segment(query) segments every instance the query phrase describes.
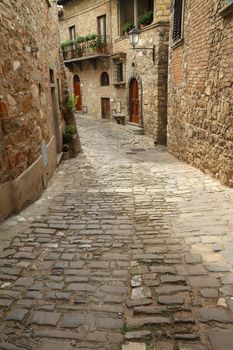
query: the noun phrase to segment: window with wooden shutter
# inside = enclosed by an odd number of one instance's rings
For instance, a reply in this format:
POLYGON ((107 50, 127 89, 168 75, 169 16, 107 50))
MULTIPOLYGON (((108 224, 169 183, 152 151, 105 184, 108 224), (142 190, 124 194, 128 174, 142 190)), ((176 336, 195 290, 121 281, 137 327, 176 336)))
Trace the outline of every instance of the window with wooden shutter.
POLYGON ((75 25, 74 25, 70 27, 69 28, 69 34, 70 40, 75 40, 76 36, 76 32, 75 25))
POLYGON ((106 15, 101 16, 97 17, 97 27, 98 35, 105 44, 107 40, 106 38, 107 30, 106 19, 106 15))
POLYGON ((179 41, 182 37, 182 33, 183 15, 183 0, 174 0, 173 19, 173 32, 172 39, 173 37, 173 42, 175 42, 179 41))

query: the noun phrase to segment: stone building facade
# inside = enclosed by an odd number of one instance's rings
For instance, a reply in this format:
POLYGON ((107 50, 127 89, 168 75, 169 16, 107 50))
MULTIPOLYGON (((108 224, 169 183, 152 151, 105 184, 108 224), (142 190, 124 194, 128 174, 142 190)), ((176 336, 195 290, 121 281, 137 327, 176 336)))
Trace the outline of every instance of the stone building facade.
MULTIPOLYGON (((70 39, 84 37, 90 34, 96 34, 100 37, 104 37, 106 44, 104 50, 100 52, 88 48, 79 55, 74 56, 65 50, 65 62, 67 70, 69 89, 80 96, 78 108, 80 112, 90 114, 98 118, 121 119, 135 124, 144 129, 146 133, 154 138, 155 142, 166 143, 167 113, 167 76, 168 56, 169 22, 171 10, 171 0, 145 0, 141 1, 135 0, 124 1, 84 0, 58 0, 58 4, 63 5, 60 16, 60 34, 62 43, 70 39), (139 50, 133 50, 129 42, 129 36, 124 33, 125 24, 130 23, 137 26, 140 14, 152 12, 152 20, 141 31, 138 48, 146 48, 139 50), (152 48, 155 44, 155 63, 152 58, 152 48)), ((85 47, 91 44, 81 43, 85 47)), ((71 46, 71 51, 75 49, 75 45, 71 46)))
POLYGON ((171 28, 171 40, 169 74, 169 101, 168 124, 168 143, 169 151, 182 160, 186 161, 221 180, 226 185, 233 186, 233 77, 232 73, 233 65, 233 2, 228 0, 194 0, 182 1, 175 1, 175 11, 171 28))
POLYGON ((16 212, 24 206, 38 197, 47 184, 57 165, 57 153, 61 152, 61 135, 62 121, 59 109, 59 102, 61 98, 61 82, 57 6, 56 2, 47 0, 34 1, 26 0, 2 0, 0 4, 0 221, 12 212, 16 212))

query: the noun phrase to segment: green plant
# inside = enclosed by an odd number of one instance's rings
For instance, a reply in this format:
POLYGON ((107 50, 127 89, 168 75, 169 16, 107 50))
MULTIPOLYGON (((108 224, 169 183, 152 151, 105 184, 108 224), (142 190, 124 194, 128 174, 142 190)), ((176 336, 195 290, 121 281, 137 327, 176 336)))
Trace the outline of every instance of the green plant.
POLYGON ((86 38, 87 37, 82 36, 78 36, 75 40, 75 43, 78 44, 85 42, 86 38))
POLYGON ((131 326, 129 325, 125 322, 122 328, 122 333, 125 334, 128 332, 135 331, 137 330, 137 327, 131 326))
POLYGON ((75 49, 77 53, 81 56, 85 51, 85 48, 82 46, 78 44, 78 46, 76 43, 75 49))
POLYGON ((98 37, 97 36, 96 34, 87 34, 85 37, 85 41, 89 41, 94 40, 98 37))
POLYGON ((63 133, 63 143, 64 145, 68 145, 74 142, 73 135, 74 134, 63 133))
POLYGON ((146 343, 146 350, 153 350, 153 345, 150 341, 149 343, 146 343))
POLYGON ((70 46, 74 45, 75 41, 73 40, 68 40, 64 41, 61 45, 62 50, 63 49, 69 46, 70 46))
POLYGON ((78 100, 78 96, 73 95, 69 95, 68 98, 67 96, 63 102, 63 106, 66 110, 71 111, 73 111, 75 108, 78 100))
POLYGON ((77 129, 76 125, 69 125, 65 127, 65 134, 69 134, 73 135, 77 133, 77 129))
POLYGON ((134 28, 134 25, 132 21, 129 21, 125 22, 122 28, 123 34, 125 34, 129 32, 130 30, 134 28))
POLYGON ((153 12, 151 11, 145 11, 144 14, 143 13, 140 17, 139 15, 138 22, 138 23, 144 25, 148 25, 152 23, 153 19, 153 12))
POLYGON ((106 42, 104 41, 99 37, 97 37, 94 41, 90 43, 90 47, 93 49, 97 49, 97 51, 103 49, 105 46, 106 48, 106 42))

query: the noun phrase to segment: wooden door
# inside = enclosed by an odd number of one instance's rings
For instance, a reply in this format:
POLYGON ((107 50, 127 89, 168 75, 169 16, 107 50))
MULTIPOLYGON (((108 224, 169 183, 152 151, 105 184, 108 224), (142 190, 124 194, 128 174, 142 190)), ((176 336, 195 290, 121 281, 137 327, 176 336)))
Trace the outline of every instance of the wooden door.
POLYGON ((101 102, 102 118, 105 119, 109 119, 110 117, 110 99, 108 98, 101 98, 101 102))
POLYGON ((133 123, 139 124, 139 92, 138 83, 136 79, 132 79, 130 85, 130 121, 133 123))
POLYGON ((82 111, 82 102, 81 89, 81 85, 79 77, 76 74, 74 77, 74 95, 78 97, 78 102, 77 100, 76 108, 78 111, 82 111))

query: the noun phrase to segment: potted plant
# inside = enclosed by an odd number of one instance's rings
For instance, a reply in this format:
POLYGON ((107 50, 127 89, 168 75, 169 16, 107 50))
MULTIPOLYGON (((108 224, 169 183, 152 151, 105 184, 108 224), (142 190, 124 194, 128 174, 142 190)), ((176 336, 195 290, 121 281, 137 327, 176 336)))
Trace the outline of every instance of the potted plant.
POLYGON ((125 22, 122 28, 122 30, 123 34, 127 35, 128 34, 130 30, 134 28, 134 25, 132 21, 128 21, 126 22, 125 22))
POLYGON ((97 37, 90 46, 92 47, 90 48, 97 49, 95 50, 99 53, 103 53, 105 52, 106 42, 105 42, 99 37, 97 37))
POLYGON ((78 36, 75 41, 76 44, 79 44, 85 42, 85 40, 86 38, 82 36, 78 36))
POLYGON ((63 159, 67 159, 71 157, 76 157, 80 150, 80 143, 77 130, 76 124, 77 123, 66 126, 63 135, 63 147, 64 151, 63 151, 65 154, 63 159))
POLYGON ((76 52, 78 55, 78 57, 82 57, 84 52, 85 52, 85 48, 82 46, 78 44, 76 44, 75 48, 76 52))
POLYGON ((148 25, 152 23, 153 19, 153 12, 151 11, 145 11, 144 14, 141 15, 138 19, 138 23, 141 29, 142 28, 143 28, 148 25))
POLYGON ((76 107, 77 102, 78 100, 78 96, 72 95, 71 96, 68 92, 65 97, 61 106, 61 107, 64 118, 67 125, 73 124, 75 120, 74 113, 73 113, 76 107))
POLYGON ((63 51, 63 55, 64 59, 72 58, 73 57, 73 53, 75 41, 73 40, 68 40, 64 41, 61 45, 62 51, 63 51), (69 57, 70 56, 72 57, 69 57))
POLYGON ((85 41, 91 41, 96 39, 97 37, 97 35, 95 34, 87 34, 85 37, 85 41))

